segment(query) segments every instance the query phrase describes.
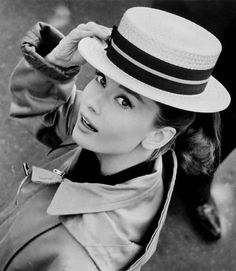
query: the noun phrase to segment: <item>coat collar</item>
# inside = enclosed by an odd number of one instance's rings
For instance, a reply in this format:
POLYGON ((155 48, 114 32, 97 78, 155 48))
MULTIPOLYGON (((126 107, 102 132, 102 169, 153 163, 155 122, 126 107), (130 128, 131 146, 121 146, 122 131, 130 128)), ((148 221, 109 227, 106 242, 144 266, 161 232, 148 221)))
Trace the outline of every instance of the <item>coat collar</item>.
MULTIPOLYGON (((158 158, 155 164, 156 172, 143 176, 135 178, 124 183, 118 184, 113 186, 104 184, 94 183, 74 183, 54 172, 37 167, 32 167, 32 181, 36 183, 47 184, 60 184, 48 208, 47 212, 51 215, 70 215, 74 214, 98 212, 111 210, 124 207, 131 204, 139 201, 150 196, 150 191, 155 191, 162 183, 162 178, 161 174, 162 170, 162 159, 158 158)), ((78 155, 74 154, 74 159, 78 155)), ((73 163, 73 158, 69 163, 73 163)))

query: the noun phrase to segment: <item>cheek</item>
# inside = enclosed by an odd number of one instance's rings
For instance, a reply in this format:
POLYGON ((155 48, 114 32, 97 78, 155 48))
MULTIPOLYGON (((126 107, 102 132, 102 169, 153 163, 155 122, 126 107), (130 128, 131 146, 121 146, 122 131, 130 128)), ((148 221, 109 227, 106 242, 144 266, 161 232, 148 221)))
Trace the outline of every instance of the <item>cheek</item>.
POLYGON ((142 141, 149 130, 150 129, 146 125, 142 125, 142 121, 139 120, 141 119, 135 118, 130 118, 126 117, 116 118, 116 120, 110 121, 109 122, 104 128, 102 136, 103 136, 104 142, 110 142, 111 144, 123 146, 127 145, 127 147, 131 148, 138 145, 142 141))

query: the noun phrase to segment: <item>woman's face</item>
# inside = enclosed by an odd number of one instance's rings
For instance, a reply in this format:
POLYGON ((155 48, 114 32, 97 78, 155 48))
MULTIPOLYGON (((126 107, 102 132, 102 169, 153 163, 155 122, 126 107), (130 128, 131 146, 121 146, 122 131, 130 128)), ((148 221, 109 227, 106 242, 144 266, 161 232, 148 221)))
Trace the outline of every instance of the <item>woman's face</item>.
POLYGON ((123 154, 134 150, 141 143, 148 133, 152 132, 155 128, 153 124, 159 109, 156 103, 149 99, 130 91, 104 75, 97 71, 94 79, 90 81, 83 91, 77 121, 72 135, 75 142, 85 148, 97 153, 108 154, 123 154))

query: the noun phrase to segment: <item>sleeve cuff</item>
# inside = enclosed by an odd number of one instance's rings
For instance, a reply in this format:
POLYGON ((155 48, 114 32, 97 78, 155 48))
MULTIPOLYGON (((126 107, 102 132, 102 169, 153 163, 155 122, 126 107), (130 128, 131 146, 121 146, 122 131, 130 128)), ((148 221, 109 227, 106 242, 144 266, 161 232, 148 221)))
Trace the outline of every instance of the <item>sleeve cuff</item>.
POLYGON ((44 57, 53 50, 64 36, 63 34, 54 27, 46 23, 42 22, 38 22, 26 35, 22 40, 21 47, 22 52, 24 57, 27 61, 30 64, 37 70, 44 74, 46 76, 57 81, 66 81, 72 79, 80 70, 80 66, 74 66, 67 68, 56 66, 46 61, 44 57))

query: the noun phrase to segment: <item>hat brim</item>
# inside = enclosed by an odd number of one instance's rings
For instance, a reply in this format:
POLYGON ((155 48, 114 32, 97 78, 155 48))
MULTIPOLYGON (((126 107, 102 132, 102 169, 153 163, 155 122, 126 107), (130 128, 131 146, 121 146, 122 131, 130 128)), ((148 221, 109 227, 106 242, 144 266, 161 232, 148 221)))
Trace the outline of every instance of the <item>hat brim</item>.
POLYGON ((113 80, 133 91, 148 98, 170 106, 189 111, 207 113, 218 112, 227 108, 230 102, 230 95, 222 84, 212 76, 210 76, 208 83, 205 89, 202 93, 195 95, 183 95, 171 93, 151 86, 144 83, 127 74, 120 69, 109 60, 104 49, 107 45, 96 38, 92 38, 88 37, 81 40, 78 46, 81 55, 87 62, 113 80))

